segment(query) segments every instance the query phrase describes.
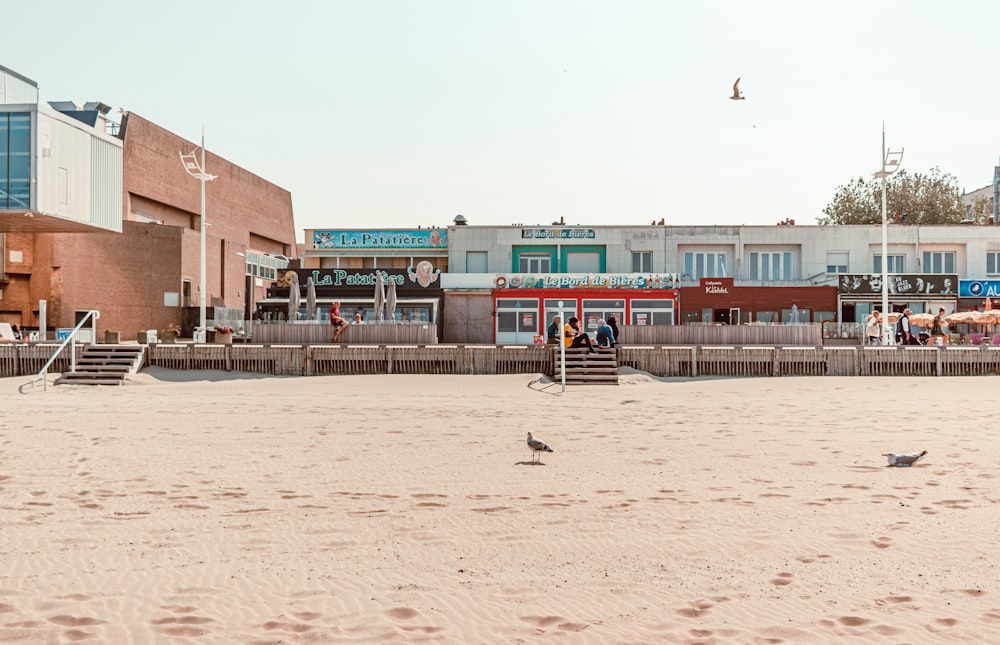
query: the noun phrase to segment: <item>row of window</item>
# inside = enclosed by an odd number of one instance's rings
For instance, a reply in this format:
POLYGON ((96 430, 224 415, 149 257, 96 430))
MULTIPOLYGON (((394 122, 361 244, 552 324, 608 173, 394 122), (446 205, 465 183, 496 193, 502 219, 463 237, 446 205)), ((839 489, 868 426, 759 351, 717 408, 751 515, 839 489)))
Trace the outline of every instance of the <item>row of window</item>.
MULTIPOLYGON (((748 279, 764 281, 789 281, 796 278, 792 251, 773 252, 753 252, 749 253, 748 279)), ((683 257, 683 280, 698 280, 702 278, 733 277, 728 269, 728 255, 723 252, 684 252, 683 257)), ((921 272, 931 274, 956 274, 956 253, 952 251, 927 251, 922 254, 921 272)), ((518 256, 517 271, 521 273, 553 273, 553 258, 551 253, 522 252, 518 256)), ((602 273, 600 253, 568 253, 565 273, 602 273)), ((635 273, 653 273, 653 253, 649 251, 632 252, 631 270, 635 273)), ((470 273, 486 273, 488 265, 486 251, 468 251, 466 259, 466 271, 470 273)), ((827 274, 848 273, 848 253, 832 252, 828 254, 827 274)), ((906 273, 905 255, 887 255, 887 273, 906 273)), ((991 275, 1000 274, 1000 251, 987 252, 987 273, 991 275)), ((875 254, 873 258, 872 273, 882 273, 882 254, 875 254)))
POLYGON ((31 137, 31 117, 29 113, 0 113, 0 209, 30 209, 31 137))

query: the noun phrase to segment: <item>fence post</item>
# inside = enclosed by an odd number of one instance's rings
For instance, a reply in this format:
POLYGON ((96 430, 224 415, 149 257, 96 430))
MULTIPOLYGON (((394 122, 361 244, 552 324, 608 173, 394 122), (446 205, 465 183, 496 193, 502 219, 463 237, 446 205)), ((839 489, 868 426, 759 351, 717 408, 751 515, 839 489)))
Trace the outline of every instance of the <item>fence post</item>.
POLYGON ((698 377, 698 346, 694 345, 691 349, 691 367, 692 377, 698 377))
POLYGON ((776 377, 781 375, 780 363, 781 357, 781 349, 777 346, 773 347, 772 364, 772 376, 776 377))
POLYGON ((393 348, 390 346, 386 347, 387 367, 387 374, 393 374, 393 348))
POLYGON ((940 378, 943 374, 943 364, 942 351, 944 348, 940 346, 936 346, 936 375, 940 378))

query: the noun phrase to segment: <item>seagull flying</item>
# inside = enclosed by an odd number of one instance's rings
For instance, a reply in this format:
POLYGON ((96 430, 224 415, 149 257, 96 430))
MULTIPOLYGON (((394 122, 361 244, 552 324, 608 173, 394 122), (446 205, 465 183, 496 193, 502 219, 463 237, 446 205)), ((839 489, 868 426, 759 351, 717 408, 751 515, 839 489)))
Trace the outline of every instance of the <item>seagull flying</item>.
POLYGON ((739 89, 740 79, 738 77, 733 86, 733 95, 729 97, 732 100, 745 100, 742 91, 739 89))
POLYGON ((553 452, 553 450, 544 442, 538 439, 533 438, 531 432, 527 432, 527 444, 532 453, 532 461, 534 461, 535 454, 539 453, 539 462, 541 457, 540 452, 553 452))
POLYGON ((888 460, 888 466, 911 466, 922 457, 927 454, 926 450, 919 453, 901 454, 885 453, 881 456, 886 456, 888 460))

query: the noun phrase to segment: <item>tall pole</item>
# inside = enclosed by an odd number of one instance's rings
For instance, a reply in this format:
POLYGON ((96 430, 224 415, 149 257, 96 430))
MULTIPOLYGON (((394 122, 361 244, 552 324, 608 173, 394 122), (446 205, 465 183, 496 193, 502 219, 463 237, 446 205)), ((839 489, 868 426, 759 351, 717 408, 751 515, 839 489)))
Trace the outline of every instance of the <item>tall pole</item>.
POLYGON ((885 137, 885 127, 883 121, 882 138, 882 153, 881 168, 874 176, 881 179, 882 185, 881 211, 882 215, 882 307, 883 325, 881 330, 882 344, 886 345, 894 344, 889 319, 888 243, 887 188, 887 178, 893 174, 899 169, 903 154, 903 149, 895 152, 886 150, 885 137))
POLYGON ((200 216, 201 220, 200 233, 200 284, 199 307, 199 326, 204 338, 207 326, 206 307, 206 230, 206 181, 204 125, 202 129, 201 144, 200 189, 200 216))

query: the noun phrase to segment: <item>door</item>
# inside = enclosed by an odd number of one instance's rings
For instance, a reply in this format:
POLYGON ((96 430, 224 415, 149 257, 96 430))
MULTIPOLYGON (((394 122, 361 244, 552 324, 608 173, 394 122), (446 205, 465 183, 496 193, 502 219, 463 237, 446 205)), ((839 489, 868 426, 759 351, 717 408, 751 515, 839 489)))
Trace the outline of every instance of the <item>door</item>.
POLYGON ((496 310, 496 343, 503 345, 513 345, 518 344, 529 345, 534 344, 534 336, 541 333, 538 315, 538 299, 524 299, 498 298, 496 310))

